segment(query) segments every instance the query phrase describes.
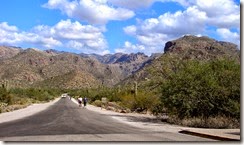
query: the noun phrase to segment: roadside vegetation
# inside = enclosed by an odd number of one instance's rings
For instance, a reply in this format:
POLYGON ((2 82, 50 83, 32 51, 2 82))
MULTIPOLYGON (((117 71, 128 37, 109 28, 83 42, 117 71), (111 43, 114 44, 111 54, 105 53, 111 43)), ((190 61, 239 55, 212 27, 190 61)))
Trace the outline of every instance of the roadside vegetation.
POLYGON ((125 113, 130 112, 149 113, 159 116, 162 120, 169 123, 183 125, 185 126, 211 128, 240 128, 240 122, 240 65, 238 62, 225 58, 204 61, 192 60, 190 59, 180 60, 166 58, 173 64, 163 67, 157 75, 157 80, 152 80, 137 88, 137 84, 129 86, 118 86, 113 88, 109 88, 102 86, 96 89, 68 90, 69 94, 78 98, 79 96, 83 97, 85 96, 89 98, 89 102, 97 106, 107 108, 107 109, 125 113), (105 97, 109 103, 105 104, 101 101, 105 97), (155 88, 155 84, 159 86, 155 88))
POLYGON ((240 80, 241 74, 240 63, 231 59, 225 58, 202 61, 191 59, 176 59, 168 57, 165 57, 162 66, 159 66, 160 69, 151 68, 152 77, 142 85, 137 83, 136 81, 127 86, 119 85, 112 88, 101 86, 97 88, 70 89, 64 90, 48 88, 28 88, 24 89, 16 88, 8 89, 3 84, 0 88, 0 112, 5 112, 14 110, 20 108, 25 107, 30 104, 38 102, 45 102, 53 99, 59 96, 63 93, 67 93, 76 99, 79 97, 87 97, 90 104, 91 104, 111 110, 123 113, 135 112, 142 113, 149 113, 158 116, 163 121, 170 123, 193 127, 216 128, 240 128, 240 80), (106 97, 106 102, 102 101, 106 97))
POLYGON ((28 88, 15 88, 7 89, 7 87, 3 85, 0 88, 0 113, 7 112, 23 108, 27 107, 27 106, 32 104, 35 103, 47 102, 54 99, 62 94, 60 90, 54 89, 46 89, 28 88))
POLYGON ((221 59, 217 60, 213 60, 205 62, 202 62, 194 60, 189 60, 179 63, 176 70, 168 75, 168 79, 165 80, 161 86, 161 92, 162 94, 160 98, 162 103, 170 117, 168 121, 172 123, 196 127, 223 128, 236 128, 240 127, 240 79, 241 74, 240 65, 234 61, 226 59, 221 59))
POLYGON ((70 90, 65 90, 69 93, 68 94, 77 99, 79 97, 87 97, 89 102, 90 103, 96 106, 100 107, 104 107, 109 110, 113 110, 114 111, 127 113, 132 112, 147 113, 156 108, 160 103, 160 98, 149 92, 147 92, 143 90, 138 90, 136 94, 135 95, 134 89, 126 87, 124 88, 117 87, 113 88, 104 87, 100 86, 102 87, 96 89, 70 90), (107 103, 102 102, 102 98, 106 98, 107 102, 107 103))

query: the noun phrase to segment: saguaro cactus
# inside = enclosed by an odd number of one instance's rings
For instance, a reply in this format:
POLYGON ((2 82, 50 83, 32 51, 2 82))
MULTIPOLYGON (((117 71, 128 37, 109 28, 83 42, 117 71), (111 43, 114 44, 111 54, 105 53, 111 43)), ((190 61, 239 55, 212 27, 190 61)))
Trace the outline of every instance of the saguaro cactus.
POLYGON ((138 85, 136 81, 134 83, 134 95, 136 98, 137 94, 138 85))

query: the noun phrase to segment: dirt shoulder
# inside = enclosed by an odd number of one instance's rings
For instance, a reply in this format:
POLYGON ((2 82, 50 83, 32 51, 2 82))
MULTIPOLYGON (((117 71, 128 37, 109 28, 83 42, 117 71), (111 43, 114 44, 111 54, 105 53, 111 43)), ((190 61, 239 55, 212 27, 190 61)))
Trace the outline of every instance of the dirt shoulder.
POLYGON ((2 123, 11 121, 23 118, 29 116, 30 116, 36 113, 40 112, 44 110, 59 100, 61 98, 56 98, 56 99, 51 101, 47 103, 37 104, 33 104, 25 108, 17 110, 10 112, 1 113, 0 116, 0 123, 2 123))
POLYGON ((163 122, 159 121, 161 120, 152 115, 147 114, 129 113, 122 113, 114 112, 109 110, 101 109, 100 107, 96 107, 92 105, 88 105, 86 108, 92 111, 98 112, 102 114, 109 115, 113 118, 124 123, 137 127, 154 131, 161 131, 177 133, 183 133, 191 135, 200 136, 202 137, 225 141, 236 141, 240 140, 241 136, 240 129, 214 129, 198 128, 186 127, 175 125, 170 124, 163 122))

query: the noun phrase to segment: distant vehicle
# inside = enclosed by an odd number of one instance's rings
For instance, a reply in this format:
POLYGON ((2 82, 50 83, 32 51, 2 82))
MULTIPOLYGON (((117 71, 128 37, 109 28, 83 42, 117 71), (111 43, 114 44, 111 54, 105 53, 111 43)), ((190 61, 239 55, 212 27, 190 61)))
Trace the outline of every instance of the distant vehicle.
POLYGON ((62 94, 61 97, 64 98, 68 96, 68 94, 66 93, 64 94, 62 94))

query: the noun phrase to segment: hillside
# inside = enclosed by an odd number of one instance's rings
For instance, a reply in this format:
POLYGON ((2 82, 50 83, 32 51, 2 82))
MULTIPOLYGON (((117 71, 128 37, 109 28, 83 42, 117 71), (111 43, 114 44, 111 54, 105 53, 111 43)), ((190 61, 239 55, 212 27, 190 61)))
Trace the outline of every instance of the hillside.
POLYGON ((119 67, 120 71, 126 76, 132 75, 132 74, 142 68, 145 64, 146 63, 150 62, 153 58, 157 56, 158 55, 154 55, 151 57, 149 57, 143 53, 134 53, 128 54, 120 53, 117 53, 113 54, 100 55, 96 54, 79 54, 83 57, 84 57, 97 60, 101 63, 104 64, 110 64, 108 65, 119 67))
POLYGON ((32 86, 44 86, 44 88, 58 88, 63 89, 63 88, 67 89, 71 89, 96 88, 100 85, 101 85, 101 82, 92 75, 86 72, 85 72, 78 70, 74 70, 72 71, 71 71, 66 74, 52 77, 44 80, 44 81, 37 82, 32 86))
MULTIPOLYGON (((5 82, 7 81, 11 87, 44 87, 51 86, 49 87, 68 88, 84 88, 96 87, 100 85, 108 86, 112 86, 125 78, 130 75, 134 71, 140 68, 140 66, 144 61, 139 58, 135 57, 128 57, 122 61, 128 61, 130 62, 104 63, 100 62, 97 58, 91 57, 83 56, 76 54, 65 52, 61 52, 53 50, 52 49, 43 51, 36 49, 31 48, 27 49, 23 49, 8 47, 0 47, 0 51, 2 55, 2 59, 0 61, 0 68, 1 70, 0 75, 1 83, 5 82), (134 58, 130 60, 130 58, 134 58)), ((127 56, 127 54, 123 54, 123 56, 127 56)), ((135 54, 131 54, 130 56, 135 54)))
POLYGON ((190 36, 184 36, 178 39, 172 41, 168 41, 165 45, 164 50, 164 54, 158 57, 151 61, 150 65, 147 65, 135 73, 118 84, 124 86, 129 85, 127 86, 132 86, 134 82, 138 82, 138 87, 151 90, 158 89, 163 80, 166 78, 168 73, 176 68, 178 62, 184 60, 195 60, 206 61, 214 59, 217 59, 225 57, 232 59, 240 63, 240 51, 237 47, 237 45, 227 42, 218 41, 207 37, 200 37, 194 36, 188 35, 190 36))
POLYGON ((149 57, 142 53, 130 54, 117 53, 104 55, 103 56, 95 54, 77 54, 57 51, 52 49, 43 51, 36 49, 28 48, 30 49, 24 49, 13 47, 8 47, 4 46, 0 47, 0 75, 1 83, 8 81, 10 86, 15 87, 32 87, 30 86, 43 87, 74 88, 90 88, 102 85, 111 87, 116 84, 123 85, 131 84, 137 81, 140 87, 144 87, 145 84, 152 83, 151 88, 157 88, 161 81, 165 76, 165 72, 174 68, 174 64, 176 60, 195 59, 203 61, 224 57, 232 58, 240 62, 240 50, 238 50, 236 45, 231 43, 218 41, 207 37, 185 36, 178 39, 167 42, 164 49, 164 54, 154 54, 150 57, 149 57))
POLYGON ((0 60, 7 59, 12 57, 16 55, 23 50, 20 48, 14 47, 0 46, 0 60))
POLYGON ((192 59, 207 60, 225 56, 226 57, 234 58, 238 58, 238 55, 240 55, 238 48, 237 50, 237 45, 228 42, 218 41, 205 36, 201 37, 194 36, 190 35, 186 35, 176 40, 170 41, 169 41, 165 44, 164 51, 166 53, 177 54, 182 57, 180 58, 187 59, 192 59))

